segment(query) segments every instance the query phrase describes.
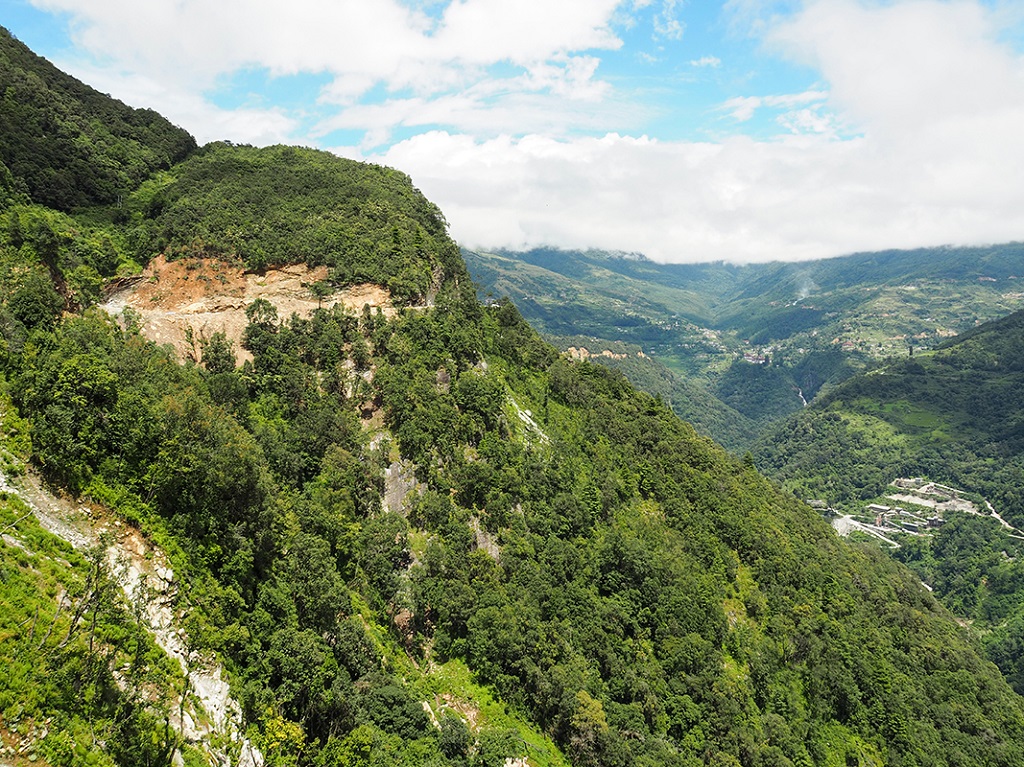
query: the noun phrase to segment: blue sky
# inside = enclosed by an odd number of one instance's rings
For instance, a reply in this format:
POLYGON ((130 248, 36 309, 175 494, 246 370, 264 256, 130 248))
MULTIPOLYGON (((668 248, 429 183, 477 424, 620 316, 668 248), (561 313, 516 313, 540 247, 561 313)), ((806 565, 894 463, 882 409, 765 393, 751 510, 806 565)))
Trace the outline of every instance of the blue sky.
POLYGON ((222 139, 254 144, 295 143, 401 168, 445 212, 455 238, 468 247, 556 246, 639 251, 661 261, 802 259, 893 247, 989 243, 1024 239, 1024 3, 1014 0, 492 0, 0 0, 0 22, 36 51, 76 77, 130 104, 154 108, 204 141, 222 139))

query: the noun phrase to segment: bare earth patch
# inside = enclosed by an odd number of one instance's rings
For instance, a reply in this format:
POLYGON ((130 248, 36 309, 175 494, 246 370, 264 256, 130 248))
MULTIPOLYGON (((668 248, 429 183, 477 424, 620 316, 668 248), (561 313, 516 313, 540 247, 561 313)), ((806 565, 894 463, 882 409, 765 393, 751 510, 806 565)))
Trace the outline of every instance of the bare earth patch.
POLYGON ((183 259, 169 262, 161 255, 154 259, 140 277, 125 281, 100 307, 116 317, 127 307, 140 314, 143 336, 159 344, 171 344, 180 360, 200 358, 199 340, 221 330, 232 343, 239 363, 252 359, 251 354, 241 348, 241 338, 247 323, 245 308, 258 298, 264 298, 276 307, 279 318, 286 319, 294 313, 305 320, 319 307, 328 308, 341 304, 351 312, 361 312, 365 304, 375 312, 378 308, 389 318, 397 312, 386 288, 370 284, 353 285, 335 292, 318 301, 311 289, 313 284, 327 278, 327 268, 296 265, 268 269, 263 273, 246 272, 241 266, 214 259, 183 259))

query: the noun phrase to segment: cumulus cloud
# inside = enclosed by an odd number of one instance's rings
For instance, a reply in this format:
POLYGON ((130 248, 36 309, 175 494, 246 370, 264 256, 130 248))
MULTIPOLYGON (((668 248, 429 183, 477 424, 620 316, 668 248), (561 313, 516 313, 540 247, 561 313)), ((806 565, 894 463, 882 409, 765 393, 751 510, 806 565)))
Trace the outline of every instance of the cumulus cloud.
POLYGON ((412 138, 378 157, 405 169, 443 205, 458 237, 474 245, 497 244, 591 246, 639 250, 666 261, 798 259, 880 248, 1018 240, 1024 227, 1024 58, 1000 39, 997 16, 977 2, 924 0, 883 4, 847 0, 817 0, 791 16, 758 25, 771 49, 816 69, 825 87, 798 94, 742 97, 723 103, 723 109, 742 121, 764 107, 779 110, 779 124, 789 133, 763 142, 736 136, 713 143, 663 142, 612 135, 600 139, 548 140, 538 137, 481 141, 439 133, 412 138), (457 179, 484 179, 469 186, 457 179), (849 126, 844 138, 835 127, 849 126))
POLYGON ((951 199, 941 187, 923 195, 915 183, 908 188, 900 182, 909 169, 882 154, 870 160, 876 150, 865 137, 840 142, 827 137, 800 135, 765 143, 739 136, 715 143, 666 142, 616 135, 567 141, 535 136, 477 141, 468 136, 434 132, 413 137, 370 159, 406 170, 429 197, 440 202, 458 240, 471 247, 558 245, 640 251, 658 260, 676 262, 713 260, 750 261, 807 259, 860 250, 964 242, 980 231, 988 241, 1012 240, 1022 232, 1024 195, 1019 192, 994 204, 991 194, 979 191, 951 199))
POLYGON ((485 63, 503 60, 524 64, 542 60, 564 51, 617 48, 621 42, 608 26, 619 0, 516 0, 456 0, 446 7, 440 29, 434 37, 437 48, 435 55, 485 63))
POLYGON ((829 82, 830 97, 836 109, 863 123, 868 129, 899 137, 930 128, 935 122, 977 115, 989 116, 1007 106, 1024 106, 1024 73, 1021 56, 999 43, 995 16, 978 2, 939 2, 935 0, 915 0, 887 5, 869 5, 851 0, 816 0, 798 15, 773 27, 766 40, 783 54, 818 69, 829 82))
MULTIPOLYGON (((477 129, 529 101, 531 113, 542 107, 554 115, 546 127, 568 124, 573 108, 564 108, 564 100, 597 102, 609 95, 609 85, 595 74, 600 60, 587 51, 615 50, 622 44, 610 26, 620 0, 462 0, 412 5, 393 0, 294 0, 286 5, 274 0, 150 0, 31 0, 38 8, 70 15, 73 37, 80 49, 102 63, 101 82, 150 82, 152 89, 124 88, 120 92, 142 104, 158 104, 175 121, 186 122, 203 137, 224 125, 229 116, 213 106, 221 84, 241 70, 265 70, 272 76, 312 73, 328 77, 316 106, 326 117, 317 122, 313 135, 323 135, 334 126, 366 131, 367 145, 383 141, 399 126, 431 124, 453 106, 452 119, 441 122, 455 129, 477 129), (206 97, 205 108, 197 108, 197 94, 206 97), (386 104, 380 104, 380 88, 389 96, 386 104), (497 75, 492 68, 502 65, 506 70, 497 75), (396 120, 389 125, 380 124, 388 116, 396 120)), ((284 124, 279 115, 268 114, 267 133, 277 135, 284 124)), ((62 62, 80 74, 98 69, 80 61, 62 62)), ((238 115, 240 124, 256 115, 238 115)))
MULTIPOLYGON (((568 247, 599 247, 641 251, 661 261, 695 261, 713 259, 763 260, 782 257, 807 258, 828 254, 838 236, 832 220, 844 206, 849 190, 829 181, 842 178, 856 160, 851 145, 830 157, 830 167, 819 167, 813 177, 805 172, 808 152, 816 148, 804 139, 763 145, 740 136, 721 143, 666 142, 610 134, 603 137, 563 141, 536 136, 515 139, 507 136, 480 142, 466 136, 435 132, 414 137, 371 159, 408 170, 426 195, 442 201, 456 237, 469 246, 557 244, 568 247), (797 228, 792 225, 797 215, 810 217, 797 228)), ((852 236, 856 224, 844 234, 852 236)))
POLYGON ((608 25, 619 0, 516 0, 450 0, 439 18, 431 18, 424 11, 393 0, 295 0, 285 5, 276 0, 150 0, 141 3, 134 0, 33 0, 36 7, 71 15, 77 42, 93 54, 165 80, 178 80, 200 90, 212 87, 218 76, 249 66, 265 67, 277 76, 305 72, 330 72, 343 80, 338 90, 349 93, 381 82, 390 87, 420 87, 432 81, 417 70, 442 67, 466 77, 477 71, 473 67, 505 61, 528 66, 571 51, 617 48, 621 43, 608 25))
MULTIPOLYGON (((677 55, 677 65, 703 68, 735 89, 712 112, 728 131, 777 131, 770 139, 734 135, 706 142, 645 136, 650 126, 684 121, 669 102, 643 101, 643 89, 603 69, 627 39, 653 41, 659 62, 673 59, 661 43, 685 50, 688 6, 672 0, 294 0, 285 7, 275 0, 31 0, 37 7, 69 14, 77 43, 94 58, 87 81, 136 105, 153 106, 204 139, 224 137, 252 143, 337 141, 334 130, 362 134, 337 152, 402 168, 445 212, 456 238, 471 246, 555 245, 639 250, 664 261, 807 259, 866 249, 1022 239, 1024 223, 1024 59, 1004 36, 1006 6, 965 0, 730 0, 723 4, 734 35, 758 41, 762 56, 780 57, 803 67, 810 79, 790 93, 742 89, 745 78, 714 56, 677 55), (317 73, 327 81, 311 117, 271 108, 217 109, 208 97, 224 79, 247 67, 278 74, 317 73)), ((645 90, 685 98, 679 79, 645 90)), ((639 47, 628 52, 632 62, 651 54, 639 47)))

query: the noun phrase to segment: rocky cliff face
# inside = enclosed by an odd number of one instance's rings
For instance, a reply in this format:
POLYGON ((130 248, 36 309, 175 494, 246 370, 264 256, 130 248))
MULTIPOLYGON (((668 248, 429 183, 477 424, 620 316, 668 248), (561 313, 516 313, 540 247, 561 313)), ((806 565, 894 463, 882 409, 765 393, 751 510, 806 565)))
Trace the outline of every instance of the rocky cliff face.
POLYGON ((253 358, 242 346, 242 334, 248 322, 245 311, 252 302, 262 298, 273 304, 282 320, 294 315, 307 320, 317 308, 343 307, 354 315, 367 306, 375 313, 378 309, 388 318, 396 312, 387 288, 369 284, 351 285, 341 289, 326 288, 327 268, 299 264, 270 268, 258 273, 247 271, 240 265, 217 259, 185 259, 170 261, 160 255, 150 263, 141 275, 116 283, 101 306, 110 314, 124 319, 126 308, 136 315, 143 335, 158 344, 172 344, 179 360, 201 361, 202 342, 218 332, 223 333, 232 345, 239 363, 253 358), (324 286, 318 296, 313 286, 324 286))
MULTIPOLYGON (((111 511, 95 503, 82 503, 57 495, 45 488, 36 475, 28 473, 13 481, 0 472, 0 492, 19 497, 45 529, 85 553, 102 551, 102 561, 108 573, 118 584, 127 603, 133 608, 159 647, 179 665, 187 681, 185 688, 171 707, 177 714, 168 721, 184 742, 199 747, 217 764, 241 767, 262 767, 265 757, 243 734, 244 729, 240 707, 232 696, 219 661, 195 651, 183 626, 185 617, 178 599, 180 585, 163 552, 133 527, 126 524, 111 511)), ((15 536, 4 534, 5 543, 24 548, 26 544, 15 536)), ((175 751, 175 764, 183 764, 180 751, 175 751)), ((70 598, 65 592, 60 598, 62 603, 70 598)))

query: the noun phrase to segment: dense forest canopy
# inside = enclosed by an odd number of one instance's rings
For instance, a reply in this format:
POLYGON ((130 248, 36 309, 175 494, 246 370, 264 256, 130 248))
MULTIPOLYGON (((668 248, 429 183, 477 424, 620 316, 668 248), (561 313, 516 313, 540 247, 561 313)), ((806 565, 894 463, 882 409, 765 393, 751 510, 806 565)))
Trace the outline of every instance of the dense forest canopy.
POLYGON ((369 282, 384 285, 403 303, 421 303, 438 288, 439 275, 464 270, 457 248, 448 237, 443 214, 414 188, 407 176, 393 169, 342 159, 329 153, 281 145, 264 149, 212 143, 166 174, 143 185, 127 202, 137 224, 132 231, 141 260, 160 252, 172 257, 199 256, 239 259, 251 270, 292 263, 329 266, 332 281, 338 284, 369 282))
POLYGON ((37 56, 0 26, 0 89, 3 93, 3 104, 0 110, 0 159, 17 181, 18 187, 41 205, 64 211, 100 204, 115 204, 120 196, 129 194, 155 171, 169 168, 189 155, 197 147, 194 138, 150 109, 133 109, 77 81, 37 56))
MULTIPOLYGON (((193 657, 223 664, 247 731, 268 765, 503 765, 518 757, 536 765, 1024 765, 1024 702, 912 573, 872 549, 846 546, 811 509, 696 432, 662 403, 601 366, 570 361, 542 340, 509 301, 480 303, 439 212, 398 172, 297 148, 212 145, 148 177, 126 195, 123 209, 56 210, 19 190, 17 175, 5 176, 0 227, 0 402, 4 474, 38 471, 53 489, 114 518, 166 551, 178 584, 171 606, 193 657), (242 364, 222 333, 201 337, 201 362, 175 360, 171 349, 146 338, 130 311, 113 318, 94 306, 107 279, 130 273, 158 252, 170 257, 242 259, 255 271, 298 260, 330 267, 330 285, 375 280, 409 305, 394 316, 321 307, 307 318, 280 315, 266 300, 251 303, 242 344, 253 359, 242 364)), ((17 496, 0 497, 0 737, 33 739, 33 755, 57 766, 210 763, 203 742, 176 725, 189 702, 188 677, 153 646, 140 605, 126 603, 105 569, 103 548, 77 553, 45 533, 17 496)))

